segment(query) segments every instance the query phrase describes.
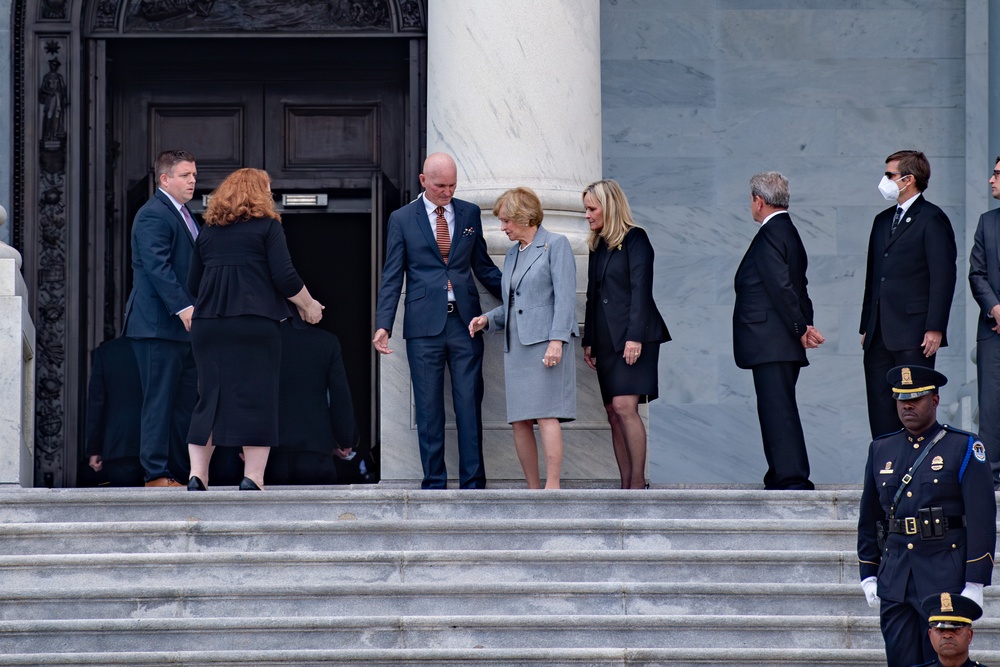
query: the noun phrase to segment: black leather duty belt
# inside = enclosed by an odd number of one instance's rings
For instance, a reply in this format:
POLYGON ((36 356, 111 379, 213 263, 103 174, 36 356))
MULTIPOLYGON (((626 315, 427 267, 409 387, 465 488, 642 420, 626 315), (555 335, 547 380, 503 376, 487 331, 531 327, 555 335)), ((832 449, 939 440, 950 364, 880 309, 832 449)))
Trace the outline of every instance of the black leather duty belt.
POLYGON ((456 306, 455 302, 448 302, 447 307, 447 311, 449 314, 455 312, 456 308, 456 306))
POLYGON ((939 508, 928 508, 919 510, 917 517, 907 517, 900 519, 887 519, 885 522, 888 533, 894 533, 912 536, 919 534, 922 539, 941 539, 947 531, 966 527, 966 516, 943 516, 939 508))

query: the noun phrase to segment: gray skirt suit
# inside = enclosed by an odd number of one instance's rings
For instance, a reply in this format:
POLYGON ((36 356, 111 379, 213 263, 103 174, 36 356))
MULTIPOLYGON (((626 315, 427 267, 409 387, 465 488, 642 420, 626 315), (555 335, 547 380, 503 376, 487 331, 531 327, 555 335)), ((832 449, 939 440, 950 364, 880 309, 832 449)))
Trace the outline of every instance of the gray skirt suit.
POLYGON ((504 333, 504 359, 508 423, 548 417, 568 421, 576 418, 576 365, 570 338, 579 334, 576 318, 576 276, 575 261, 568 239, 564 236, 552 233, 539 226, 532 243, 522 251, 516 242, 506 254, 503 268, 501 305, 486 314, 489 333, 504 333), (546 367, 542 361, 550 340, 563 341, 563 358, 556 366, 546 367))

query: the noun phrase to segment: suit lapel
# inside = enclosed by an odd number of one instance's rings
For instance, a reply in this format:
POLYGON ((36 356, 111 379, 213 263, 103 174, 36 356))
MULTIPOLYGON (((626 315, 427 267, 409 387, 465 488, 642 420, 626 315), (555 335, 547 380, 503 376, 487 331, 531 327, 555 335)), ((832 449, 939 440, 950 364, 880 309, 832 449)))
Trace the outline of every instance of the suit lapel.
POLYGON ((608 246, 606 242, 602 240, 597 249, 598 256, 597 273, 597 278, 602 281, 611 257, 612 249, 608 246))
POLYGON ((163 203, 172 214, 175 224, 179 225, 182 236, 188 240, 194 246, 194 240, 183 217, 171 199, 161 189, 157 188, 154 195, 163 203))
POLYGON ((523 251, 518 259, 517 266, 515 274, 512 278, 512 286, 516 289, 530 267, 544 254, 547 244, 547 232, 543 229, 540 226, 530 246, 523 251))

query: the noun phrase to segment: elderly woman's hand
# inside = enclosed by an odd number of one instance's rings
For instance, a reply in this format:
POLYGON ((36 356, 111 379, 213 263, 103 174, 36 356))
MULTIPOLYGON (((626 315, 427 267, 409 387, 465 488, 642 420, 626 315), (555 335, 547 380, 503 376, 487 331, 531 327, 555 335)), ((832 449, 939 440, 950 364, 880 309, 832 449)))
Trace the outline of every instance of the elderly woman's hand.
POLYGON ((561 361, 563 342, 558 340, 553 340, 549 342, 543 358, 544 365, 548 367, 554 367, 561 361))
POLYGON ((469 329, 470 337, 474 337, 477 332, 483 330, 488 325, 488 318, 483 315, 472 318, 469 324, 469 329))
POLYGON ((623 357, 625 361, 628 365, 632 365, 637 362, 641 353, 642 343, 633 341, 626 341, 623 357))

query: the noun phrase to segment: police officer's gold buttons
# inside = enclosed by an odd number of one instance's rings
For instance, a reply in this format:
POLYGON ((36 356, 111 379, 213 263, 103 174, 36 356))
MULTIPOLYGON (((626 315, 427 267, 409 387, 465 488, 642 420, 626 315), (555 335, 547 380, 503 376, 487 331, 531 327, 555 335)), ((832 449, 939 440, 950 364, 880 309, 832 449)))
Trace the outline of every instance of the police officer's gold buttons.
POLYGON ((911 550, 915 547, 913 545, 912 543, 908 543, 907 548, 911 550))
POLYGON ((912 492, 907 492, 907 498, 912 497, 912 492))

